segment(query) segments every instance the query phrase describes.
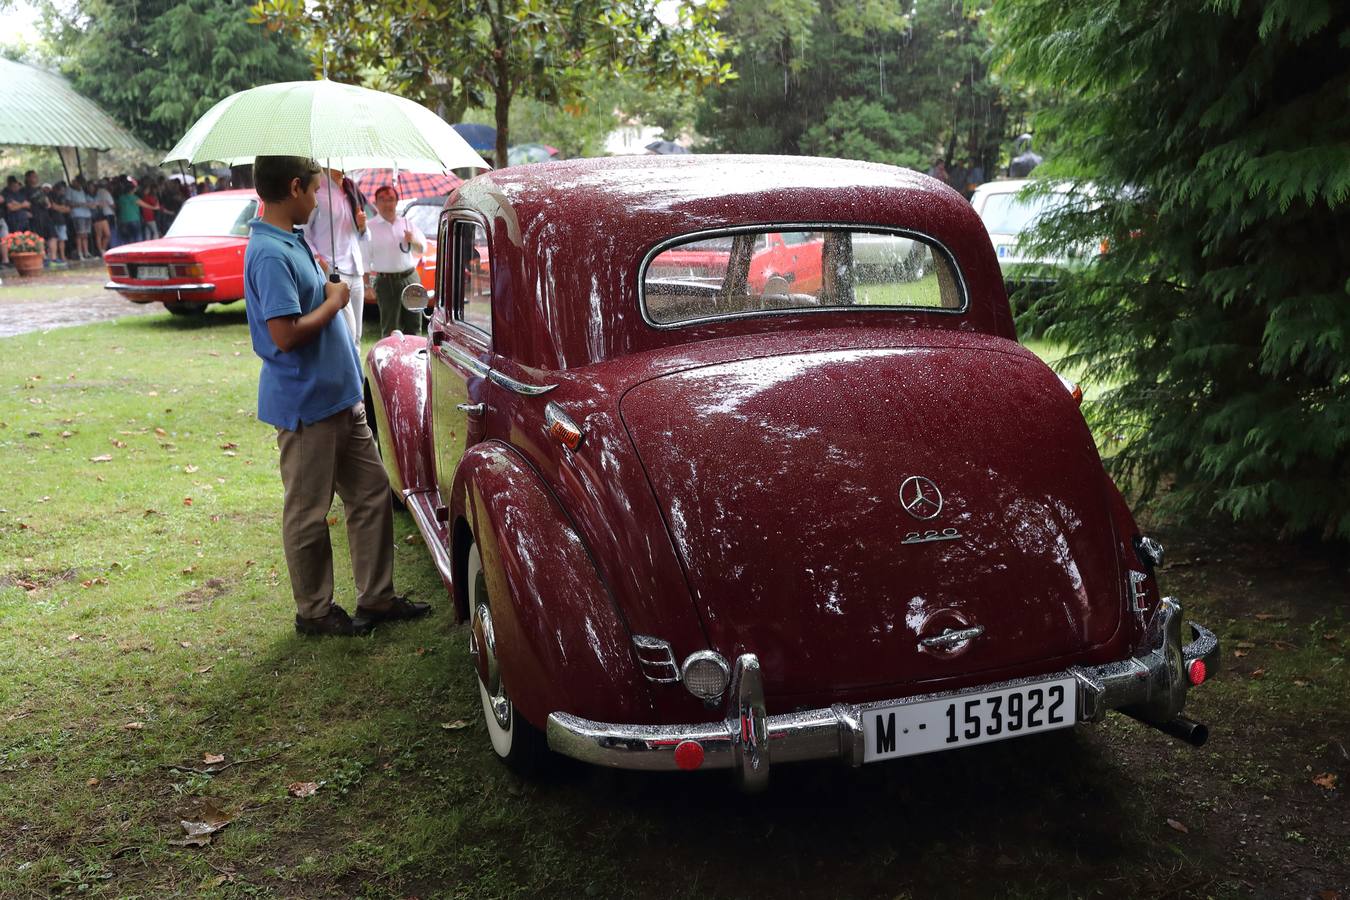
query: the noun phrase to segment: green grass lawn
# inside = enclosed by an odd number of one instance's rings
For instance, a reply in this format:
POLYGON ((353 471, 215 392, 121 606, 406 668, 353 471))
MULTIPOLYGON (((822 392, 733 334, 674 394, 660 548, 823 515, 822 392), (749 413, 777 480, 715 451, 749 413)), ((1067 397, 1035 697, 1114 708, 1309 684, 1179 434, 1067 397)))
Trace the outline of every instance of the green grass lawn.
MULTIPOLYGON (((1237 814, 1266 812, 1276 861, 1329 859, 1336 842, 1325 832, 1324 791, 1309 781, 1335 758, 1324 732, 1345 724, 1346 669, 1326 662, 1346 636, 1339 616, 1301 623, 1287 617, 1308 599, 1307 587, 1222 589, 1181 568, 1188 607, 1249 645, 1242 667, 1196 697, 1194 713, 1216 725, 1215 748, 1198 753, 1120 717, 1069 739, 1057 734, 850 771, 833 764, 776 768, 768 795, 744 798, 722 774, 693 777, 616 773, 564 764, 539 780, 519 780, 498 764, 486 742, 462 627, 451 626, 443 588, 405 513, 395 516, 399 588, 438 605, 437 616, 352 641, 297 638, 279 534, 281 496, 274 431, 254 418, 257 368, 238 306, 186 322, 162 314, 0 340, 0 701, 0 896, 218 897, 631 897, 1156 895, 1182 885, 1177 871, 1202 872, 1210 896, 1246 896, 1242 880, 1286 885, 1236 829, 1237 814), (234 818, 207 847, 179 847, 182 821, 208 801, 234 818), (1255 608, 1282 618, 1252 618, 1251 594, 1277 599, 1255 608), (289 796, 294 782, 319 783, 312 797, 289 796)), ((339 599, 353 595, 339 505, 333 511, 339 599)))

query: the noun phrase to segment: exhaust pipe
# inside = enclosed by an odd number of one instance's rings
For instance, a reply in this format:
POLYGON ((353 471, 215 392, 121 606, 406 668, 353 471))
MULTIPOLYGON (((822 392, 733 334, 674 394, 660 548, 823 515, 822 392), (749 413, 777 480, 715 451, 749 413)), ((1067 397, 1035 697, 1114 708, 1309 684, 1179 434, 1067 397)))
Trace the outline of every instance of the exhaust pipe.
POLYGON ((1205 724, 1194 721, 1183 715, 1178 715, 1169 721, 1161 722, 1151 721, 1126 710, 1121 710, 1142 723, 1155 728, 1194 747, 1202 747, 1208 739, 1208 728, 1205 724))

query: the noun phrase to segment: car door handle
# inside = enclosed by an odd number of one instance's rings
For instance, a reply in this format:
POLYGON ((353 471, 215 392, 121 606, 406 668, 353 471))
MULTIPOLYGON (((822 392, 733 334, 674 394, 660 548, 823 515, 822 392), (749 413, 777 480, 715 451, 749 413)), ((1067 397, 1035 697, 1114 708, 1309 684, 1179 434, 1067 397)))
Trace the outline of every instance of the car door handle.
POLYGON ((470 415, 482 415, 485 411, 485 403, 480 402, 475 404, 461 403, 456 405, 456 409, 470 415))

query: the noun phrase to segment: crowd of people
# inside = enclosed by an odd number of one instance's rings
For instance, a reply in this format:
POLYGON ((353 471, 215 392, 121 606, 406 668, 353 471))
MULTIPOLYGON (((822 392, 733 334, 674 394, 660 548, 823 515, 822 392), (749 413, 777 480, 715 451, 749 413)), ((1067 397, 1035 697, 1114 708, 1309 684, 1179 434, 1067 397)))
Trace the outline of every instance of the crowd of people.
POLYGON ((33 169, 22 176, 9 175, 0 196, 0 266, 11 266, 5 235, 29 231, 41 238, 44 267, 61 268, 70 262, 99 258, 111 247, 159 237, 165 234, 187 198, 202 191, 228 189, 229 178, 219 178, 214 187, 206 181, 193 182, 153 173, 137 181, 126 174, 93 181, 78 173, 70 182, 42 183, 33 169))

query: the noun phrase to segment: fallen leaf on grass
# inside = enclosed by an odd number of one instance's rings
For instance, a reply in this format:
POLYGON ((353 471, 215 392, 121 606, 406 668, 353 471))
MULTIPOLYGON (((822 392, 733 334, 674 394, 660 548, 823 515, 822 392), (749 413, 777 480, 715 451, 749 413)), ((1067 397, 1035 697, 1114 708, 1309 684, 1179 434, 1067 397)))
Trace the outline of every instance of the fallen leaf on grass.
POLYGON ((1278 649, 1286 651, 1291 651, 1297 649, 1296 645, 1287 641, 1281 640, 1274 640, 1273 645, 1278 649))
POLYGON ((311 796, 317 792, 320 784, 313 782, 294 782, 288 785, 288 794, 293 797, 302 798, 311 796))
POLYGON ((188 507, 192 506, 193 502, 192 497, 185 497, 183 500, 183 505, 188 507))
POLYGON ((181 570, 179 574, 187 575, 192 574, 195 570, 195 565, 189 566, 181 570))
POLYGON ((74 432, 67 430, 63 430, 60 435, 63 438, 68 438, 74 435, 74 432))
POLYGON ((1266 674, 1266 670, 1263 668, 1258 668, 1251 673, 1250 677, 1253 679, 1259 679, 1263 678, 1266 674))
POLYGON ((232 457, 237 456, 237 452, 233 450, 223 450, 223 455, 232 457))
POLYGON ((227 826, 233 821, 234 817, 223 811, 212 800, 203 800, 195 811, 189 813, 190 818, 180 819, 180 824, 186 836, 180 840, 169 841, 169 843, 178 846, 205 846, 210 844, 213 835, 227 826))
POLYGON ((189 641, 180 641, 179 646, 185 649, 191 648, 193 644, 189 641))
POLYGON ((91 462, 100 463, 109 462, 113 460, 113 456, 109 454, 105 454, 89 458, 91 462))
POLYGON ((236 450, 238 447, 237 443, 232 442, 228 442, 220 445, 220 449, 225 450, 236 450))
POLYGON ((1233 654, 1235 658, 1242 658, 1248 655, 1246 650, 1234 650, 1233 654))
POLYGON ((87 780, 87 786, 91 787, 95 787, 100 784, 100 780, 96 777, 92 777, 87 780))
POLYGON ((155 397, 159 396, 158 391, 151 390, 153 391, 148 391, 146 395, 151 397, 155 397))
POLYGON ((106 585, 108 582, 106 578, 100 576, 87 580, 81 581, 81 586, 84 588, 89 588, 98 585, 106 585))
POLYGON ((1339 776, 1333 773, 1324 773, 1316 776, 1312 779, 1313 783, 1328 790, 1335 790, 1339 776))
POLYGON ((154 433, 158 436, 162 437, 167 436, 167 431, 161 427, 154 428, 154 433))
POLYGON ((121 730, 135 731, 144 730, 144 722, 136 721, 126 723, 121 726, 121 730))
POLYGON ((1169 827, 1183 834, 1189 834, 1189 829, 1184 824, 1174 819, 1168 818, 1166 821, 1169 827))
POLYGON ((1262 621, 1281 619, 1285 619, 1289 617, 1284 614, 1262 613, 1258 613, 1254 615, 1255 619, 1262 621))
POLYGON ((413 544, 416 540, 416 536, 412 534, 405 535, 404 542, 407 544, 413 544))
POLYGON ((218 764, 224 762, 225 756, 221 754, 203 753, 203 762, 208 765, 218 764))
POLYGON ((1311 682, 1307 680, 1303 679, 1299 679, 1295 678, 1297 679, 1293 679, 1293 685, 1300 687, 1305 687, 1309 686, 1311 682))
POLYGON ((1254 643, 1245 641, 1240 641, 1235 644, 1236 648, 1245 649, 1254 649, 1256 645, 1254 643))
POLYGON ((82 635, 78 633, 72 633, 67 636, 66 640, 69 642, 73 642, 78 641, 82 639, 82 635))
POLYGON ((110 441, 112 445, 116 448, 122 449, 128 447, 127 443, 118 439, 111 439, 110 441))
POLYGON ((213 668, 215 664, 210 664, 203 666, 196 669, 194 671, 199 674, 204 674, 210 672, 213 668))
POLYGON ((189 474, 194 473, 198 471, 198 467, 195 465, 187 465, 184 467, 184 471, 189 474))
POLYGON ((5 721, 10 722, 16 721, 27 717, 31 715, 31 712, 25 711, 26 712, 14 713, 6 716, 5 721))
POLYGON ((450 722, 441 723, 441 728, 445 730, 460 730, 468 727, 468 721, 461 719, 450 722))

